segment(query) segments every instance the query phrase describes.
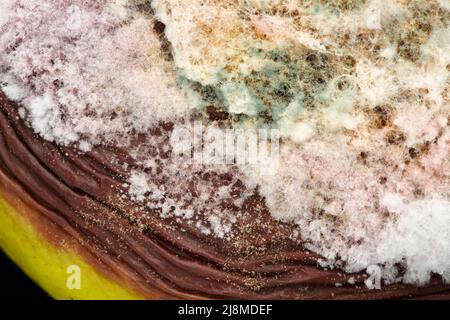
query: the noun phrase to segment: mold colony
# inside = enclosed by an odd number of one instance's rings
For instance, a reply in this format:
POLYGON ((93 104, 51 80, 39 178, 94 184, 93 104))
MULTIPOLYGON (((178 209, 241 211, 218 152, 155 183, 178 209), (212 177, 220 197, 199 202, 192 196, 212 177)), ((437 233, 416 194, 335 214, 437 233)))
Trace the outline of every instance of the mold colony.
POLYGON ((2 89, 11 99, 21 104, 20 115, 36 133, 48 140, 86 152, 99 145, 126 147, 135 165, 129 166, 117 157, 115 164, 121 165, 127 178, 122 195, 161 215, 196 228, 203 234, 233 243, 242 243, 242 234, 234 228, 240 219, 247 219, 242 210, 256 194, 276 222, 292 227, 291 240, 322 256, 321 266, 355 272, 367 269, 371 277, 366 284, 372 288, 395 282, 426 283, 433 272, 450 281, 450 235, 444 226, 450 223, 450 142, 448 89, 450 53, 449 9, 443 1, 314 1, 155 0, 148 1, 71 1, 76 10, 65 1, 47 1, 46 6, 30 1, 6 1, 0 37, 0 61, 2 89), (171 163, 171 132, 196 120, 207 122, 218 128, 271 128, 280 130, 282 141, 278 175, 268 176, 250 166, 207 166, 171 163), (81 29, 65 23, 74 19, 81 23, 81 29), (153 139, 144 139, 149 131, 153 139))

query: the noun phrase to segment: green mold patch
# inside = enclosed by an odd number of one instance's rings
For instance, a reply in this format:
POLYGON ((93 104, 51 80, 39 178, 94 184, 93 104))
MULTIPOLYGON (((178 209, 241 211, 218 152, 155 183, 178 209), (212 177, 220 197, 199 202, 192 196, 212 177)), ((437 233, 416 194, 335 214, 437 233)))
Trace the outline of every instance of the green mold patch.
MULTIPOLYGON (((354 61, 351 56, 339 57, 326 53, 310 50, 300 46, 293 46, 288 48, 266 51, 256 48, 252 48, 248 51, 247 64, 234 68, 230 67, 220 71, 221 79, 215 85, 203 85, 197 82, 190 81, 185 77, 180 77, 180 84, 186 88, 195 92, 199 96, 200 110, 212 106, 217 110, 239 116, 234 119, 249 121, 249 120, 262 126, 270 127, 282 117, 296 118, 305 110, 312 112, 327 104, 326 92, 332 80, 341 75, 354 73, 354 61)), ((344 90, 346 86, 345 80, 339 80, 338 85, 339 90, 344 90)))

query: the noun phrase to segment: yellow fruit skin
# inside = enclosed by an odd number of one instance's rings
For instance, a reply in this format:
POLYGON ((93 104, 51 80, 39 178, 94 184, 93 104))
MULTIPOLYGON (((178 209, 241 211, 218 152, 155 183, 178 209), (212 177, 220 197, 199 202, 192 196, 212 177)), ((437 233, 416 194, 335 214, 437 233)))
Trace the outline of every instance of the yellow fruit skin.
POLYGON ((78 254, 69 248, 59 248, 47 240, 32 224, 29 219, 21 214, 0 195, 0 248, 31 278, 38 284, 51 296, 56 299, 66 300, 71 299, 89 300, 98 299, 113 299, 124 300, 141 298, 138 294, 105 277, 91 266, 78 254), (78 266, 80 271, 80 289, 69 289, 73 273, 68 272, 69 266, 78 266))

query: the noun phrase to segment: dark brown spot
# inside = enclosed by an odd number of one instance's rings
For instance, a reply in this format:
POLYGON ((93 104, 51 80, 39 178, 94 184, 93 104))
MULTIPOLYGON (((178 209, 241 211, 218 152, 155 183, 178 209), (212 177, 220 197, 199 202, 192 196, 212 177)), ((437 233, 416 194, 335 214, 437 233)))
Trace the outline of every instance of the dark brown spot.
POLYGON ((372 124, 375 128, 380 129, 381 129, 392 124, 392 115, 393 111, 391 106, 389 105, 378 105, 372 110, 372 114, 373 118, 372 124))
POLYGON ((210 120, 215 121, 224 121, 228 119, 229 119, 229 114, 216 108, 215 106, 208 106, 206 109, 207 112, 210 119, 210 120))
POLYGON ((387 132, 385 137, 387 142, 390 144, 393 144, 398 145, 404 142, 406 139, 403 133, 397 129, 393 129, 388 132, 387 132))
POLYGON ((412 159, 416 158, 418 154, 415 148, 409 148, 408 152, 411 159, 412 159))

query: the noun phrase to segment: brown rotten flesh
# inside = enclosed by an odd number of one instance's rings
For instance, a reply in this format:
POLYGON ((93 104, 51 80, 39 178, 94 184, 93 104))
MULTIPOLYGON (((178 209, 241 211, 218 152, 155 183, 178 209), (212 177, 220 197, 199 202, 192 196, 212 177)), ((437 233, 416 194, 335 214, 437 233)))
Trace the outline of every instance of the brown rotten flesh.
MULTIPOLYGON (((164 219, 133 202, 120 197, 120 191, 128 173, 110 162, 111 154, 120 154, 124 162, 129 161, 125 150, 98 148, 82 155, 70 148, 59 147, 44 141, 18 120, 17 107, 0 94, 0 175, 2 200, 9 205, 1 207, 1 215, 17 215, 21 217, 13 226, 20 230, 20 223, 28 225, 39 236, 33 241, 40 241, 52 251, 78 256, 90 273, 86 286, 96 292, 78 292, 61 289, 52 292, 56 298, 67 298, 74 294, 79 298, 105 298, 140 297, 149 299, 174 298, 318 299, 339 299, 432 298, 447 297, 450 289, 438 279, 433 279, 428 286, 421 288, 412 285, 396 284, 385 287, 381 290, 369 290, 364 284, 365 274, 350 275, 340 270, 324 270, 318 264, 319 257, 289 239, 293 226, 277 222, 271 218, 260 196, 255 192, 239 210, 244 218, 238 221, 236 237, 230 242, 203 235, 189 225, 169 219, 164 219), (96 277, 115 284, 130 293, 125 294, 115 287, 97 287, 96 277), (349 277, 356 279, 353 284, 348 283, 349 277)), ((61 281, 60 287, 65 287, 65 278, 44 276, 27 263, 27 259, 23 258, 19 262, 44 288, 52 290, 55 285, 52 281, 61 281)), ((209 172, 208 176, 219 184, 229 183, 230 178, 209 172)), ((1 244, 8 248, 8 234, 4 233, 1 244)), ((71 264, 69 259, 61 266, 64 270, 71 264)), ((49 256, 50 263, 63 263, 49 256)), ((169 125, 157 130, 171 130, 169 125)), ((21 255, 33 255, 33 252, 22 252, 21 255)))

